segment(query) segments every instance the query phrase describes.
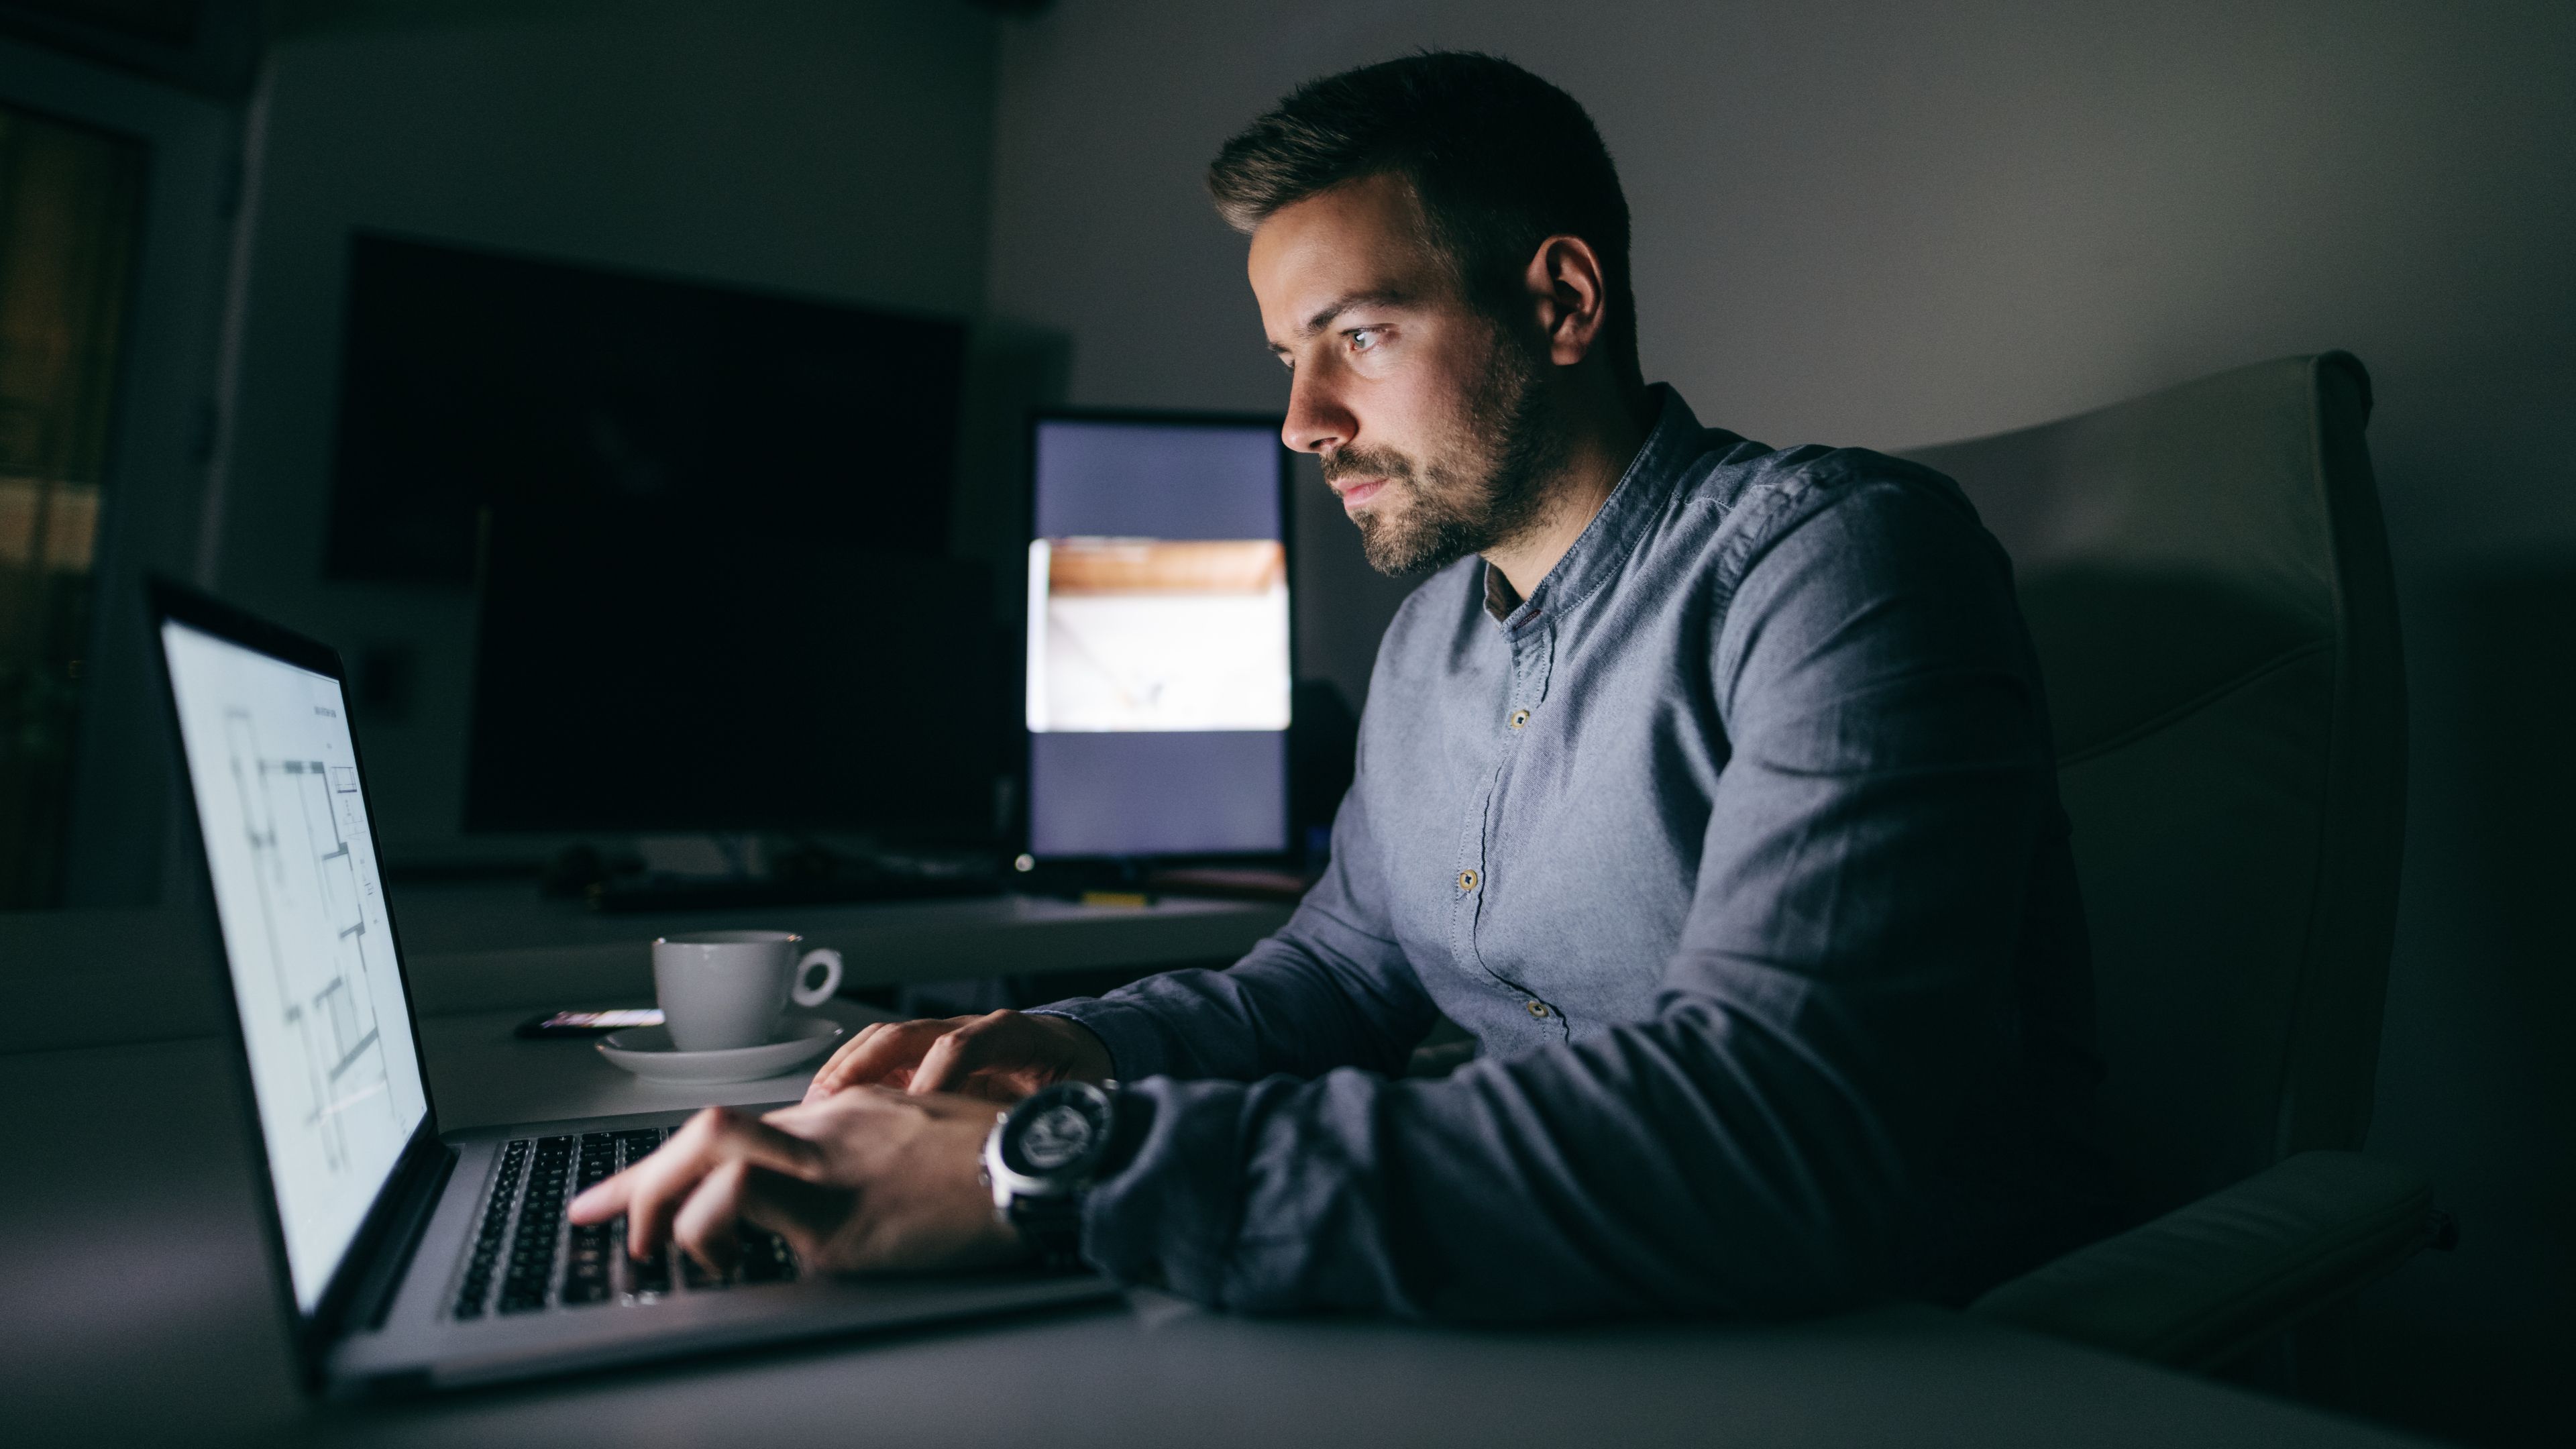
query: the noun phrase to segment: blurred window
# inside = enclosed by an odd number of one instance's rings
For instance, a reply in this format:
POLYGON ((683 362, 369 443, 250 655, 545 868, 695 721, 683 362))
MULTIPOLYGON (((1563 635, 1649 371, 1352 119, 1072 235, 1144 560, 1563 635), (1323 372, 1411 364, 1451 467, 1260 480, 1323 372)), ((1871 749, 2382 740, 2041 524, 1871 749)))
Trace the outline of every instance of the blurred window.
POLYGON ((71 797, 73 747, 92 599, 93 565, 120 345, 131 286, 147 161, 142 142, 0 105, 0 910, 52 906, 60 900, 71 797))

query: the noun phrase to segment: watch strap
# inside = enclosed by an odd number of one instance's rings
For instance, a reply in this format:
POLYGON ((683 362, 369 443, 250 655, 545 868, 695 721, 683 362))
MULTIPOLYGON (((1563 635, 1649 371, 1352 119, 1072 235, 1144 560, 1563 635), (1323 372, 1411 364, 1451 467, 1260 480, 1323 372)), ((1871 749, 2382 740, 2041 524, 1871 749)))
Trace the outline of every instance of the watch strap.
POLYGON ((1082 1193, 1042 1196, 1014 1196, 1007 1210, 1008 1221, 1037 1252, 1043 1266, 1051 1271, 1071 1271, 1085 1266, 1081 1253, 1082 1219, 1082 1193))

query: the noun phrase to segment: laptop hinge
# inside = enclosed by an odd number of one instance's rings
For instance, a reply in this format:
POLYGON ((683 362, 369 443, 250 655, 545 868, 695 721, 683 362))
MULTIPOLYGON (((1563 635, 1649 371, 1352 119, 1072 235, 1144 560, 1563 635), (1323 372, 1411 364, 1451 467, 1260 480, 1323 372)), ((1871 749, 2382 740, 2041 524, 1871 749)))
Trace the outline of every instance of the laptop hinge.
POLYGON ((434 1151, 425 1153, 394 1200, 398 1205, 382 1240, 383 1250, 376 1253, 353 1293, 345 1324, 371 1332, 382 1328, 459 1154, 454 1148, 436 1142, 434 1151))

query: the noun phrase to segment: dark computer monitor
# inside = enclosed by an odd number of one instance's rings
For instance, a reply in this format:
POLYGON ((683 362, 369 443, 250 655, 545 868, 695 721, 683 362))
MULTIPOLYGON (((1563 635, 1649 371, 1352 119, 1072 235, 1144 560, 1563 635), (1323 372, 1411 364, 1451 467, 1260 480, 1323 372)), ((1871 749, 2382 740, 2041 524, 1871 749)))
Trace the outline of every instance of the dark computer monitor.
POLYGON ((480 621, 464 824, 473 832, 814 832, 910 843, 998 846, 997 782, 1017 773, 1008 617, 996 603, 991 570, 951 537, 967 334, 962 321, 365 233, 352 237, 327 573, 338 579, 478 589, 480 621))
POLYGON ((954 463, 967 348, 962 321, 363 233, 350 240, 341 387, 325 570, 331 579, 464 588, 472 582, 485 515, 522 506, 588 507, 599 516, 696 508, 735 528, 930 559, 950 553, 954 463))
POLYGON ((1288 557, 1287 459, 1276 418, 1164 414, 1066 413, 1033 420, 1025 685, 1028 751, 1027 848, 1038 859, 1276 856, 1291 849, 1289 735, 1294 679, 1288 557))
POLYGON ((889 847, 994 847, 997 777, 1008 776, 1008 642, 992 620, 990 572, 979 563, 875 551, 808 534, 771 534, 690 510, 601 517, 588 508, 522 505, 492 514, 483 587, 465 813, 469 831, 810 832, 864 834, 889 847))

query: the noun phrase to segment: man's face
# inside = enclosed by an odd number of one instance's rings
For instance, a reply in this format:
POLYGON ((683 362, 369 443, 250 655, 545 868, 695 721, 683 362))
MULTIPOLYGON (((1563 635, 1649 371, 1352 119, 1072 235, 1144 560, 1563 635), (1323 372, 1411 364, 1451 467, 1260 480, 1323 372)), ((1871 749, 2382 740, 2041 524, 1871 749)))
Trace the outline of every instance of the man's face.
POLYGON ((1535 340, 1521 338, 1468 304, 1451 266, 1427 243, 1417 203, 1401 179, 1380 176, 1349 183, 1278 210, 1254 231, 1248 269, 1272 350, 1292 370, 1291 396, 1283 437, 1290 447, 1320 454, 1324 475, 1359 528, 1369 563, 1386 574, 1418 573, 1513 540, 1537 521, 1557 457, 1535 340))

